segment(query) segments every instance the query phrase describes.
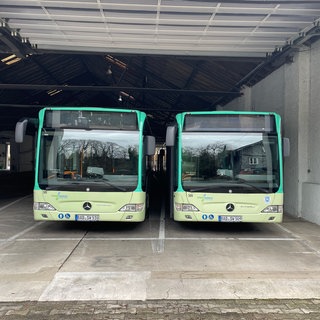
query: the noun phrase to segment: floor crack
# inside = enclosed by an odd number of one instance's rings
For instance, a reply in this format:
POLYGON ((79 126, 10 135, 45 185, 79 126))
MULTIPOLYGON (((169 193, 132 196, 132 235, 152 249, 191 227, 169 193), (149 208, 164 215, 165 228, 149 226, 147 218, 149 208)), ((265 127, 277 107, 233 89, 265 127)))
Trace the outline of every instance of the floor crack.
POLYGON ((78 248, 80 244, 86 236, 88 233, 88 231, 86 231, 83 235, 78 241, 77 243, 65 259, 62 263, 58 269, 58 273, 60 271, 65 264, 73 254, 77 248, 78 248))

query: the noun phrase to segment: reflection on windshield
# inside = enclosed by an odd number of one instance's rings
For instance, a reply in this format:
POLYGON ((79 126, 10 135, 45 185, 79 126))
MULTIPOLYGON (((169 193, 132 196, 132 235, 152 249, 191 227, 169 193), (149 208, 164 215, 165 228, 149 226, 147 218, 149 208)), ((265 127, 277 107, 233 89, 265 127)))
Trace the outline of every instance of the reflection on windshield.
POLYGON ((41 187, 48 189, 73 190, 90 190, 127 191, 136 189, 138 178, 138 149, 139 135, 138 131, 118 131, 66 129, 43 131, 42 135, 39 174, 39 182, 41 187))
POLYGON ((185 190, 195 192, 213 192, 258 193, 275 192, 279 187, 279 171, 277 137, 266 133, 249 133, 245 132, 237 133, 196 133, 190 133, 184 132, 182 136, 182 185, 185 190))

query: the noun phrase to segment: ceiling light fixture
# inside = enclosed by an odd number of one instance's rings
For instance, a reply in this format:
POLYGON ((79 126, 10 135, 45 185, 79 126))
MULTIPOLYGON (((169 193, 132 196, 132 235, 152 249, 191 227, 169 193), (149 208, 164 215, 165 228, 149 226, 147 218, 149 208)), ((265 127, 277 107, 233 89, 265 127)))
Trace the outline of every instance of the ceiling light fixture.
POLYGON ((115 65, 121 68, 122 69, 127 69, 127 64, 117 59, 110 55, 106 55, 108 56, 105 56, 105 59, 114 65, 115 65))
POLYGON ((108 76, 112 75, 111 65, 109 65, 107 70, 106 73, 108 76))
POLYGON ((10 55, 5 58, 1 59, 1 62, 5 63, 6 65, 10 65, 20 61, 22 59, 18 57, 14 54, 13 54, 11 55, 10 55))
POLYGON ((126 98, 127 99, 133 100, 134 102, 135 98, 126 92, 122 91, 121 90, 120 95, 126 98))
POLYGON ((60 90, 54 89, 47 91, 47 93, 49 96, 53 96, 60 93, 61 92, 62 92, 61 88, 60 90))
POLYGON ((11 35, 12 37, 16 37, 19 36, 18 30, 11 30, 11 35))

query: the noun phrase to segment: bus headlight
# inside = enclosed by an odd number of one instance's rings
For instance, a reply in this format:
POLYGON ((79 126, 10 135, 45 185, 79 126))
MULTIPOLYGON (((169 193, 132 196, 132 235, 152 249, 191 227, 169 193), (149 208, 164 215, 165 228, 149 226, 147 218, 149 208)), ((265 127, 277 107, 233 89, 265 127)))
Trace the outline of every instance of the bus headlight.
POLYGON ((34 202, 33 208, 35 209, 33 210, 46 210, 53 211, 57 210, 49 203, 45 202, 34 202))
POLYGON ((140 212, 144 209, 144 205, 143 203, 139 203, 137 204, 127 204, 120 208, 119 211, 122 212, 140 212))
POLYGON ((175 203, 175 207, 177 211, 183 211, 190 212, 199 211, 199 209, 193 205, 192 204, 180 203, 175 203))
POLYGON ((260 212, 265 213, 282 213, 283 211, 283 206, 281 205, 271 205, 269 206, 268 206, 263 210, 260 212))

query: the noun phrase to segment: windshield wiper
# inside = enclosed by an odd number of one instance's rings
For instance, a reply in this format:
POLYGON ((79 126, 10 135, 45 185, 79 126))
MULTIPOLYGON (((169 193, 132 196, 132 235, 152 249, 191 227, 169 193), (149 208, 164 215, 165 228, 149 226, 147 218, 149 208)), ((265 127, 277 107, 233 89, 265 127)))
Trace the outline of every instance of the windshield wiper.
POLYGON ((222 189, 223 188, 232 190, 235 186, 236 187, 240 188, 242 184, 245 187, 249 187, 260 192, 261 193, 267 193, 271 192, 267 190, 256 186, 247 182, 248 181, 241 179, 237 178, 233 180, 231 180, 227 181, 232 183, 219 182, 221 183, 213 183, 212 185, 208 186, 198 187, 188 190, 190 192, 197 192, 201 191, 206 192, 214 192, 214 190, 218 188, 222 189))
POLYGON ((45 187, 45 190, 59 190, 59 187, 61 186, 49 186, 45 187))
POLYGON ((128 190, 127 189, 116 185, 108 181, 107 179, 103 178, 102 179, 96 180, 86 181, 82 180, 78 181, 69 181, 69 183, 68 184, 64 184, 53 186, 48 186, 44 189, 49 190, 58 190, 67 188, 69 185, 69 187, 77 185, 86 185, 91 182, 101 182, 116 189, 124 192, 128 190))
POLYGON ((248 183, 248 181, 240 178, 236 178, 235 181, 237 181, 246 186, 248 186, 254 189, 263 193, 268 193, 271 192, 263 188, 258 187, 252 184, 248 183))
POLYGON ((215 189, 219 186, 215 185, 213 186, 200 187, 188 190, 185 191, 190 192, 195 192, 202 191, 207 192, 211 192, 215 191, 212 189, 215 189))
POLYGON ((94 180, 94 182, 102 182, 106 184, 119 190, 124 192, 128 190, 127 189, 116 185, 112 183, 107 179, 106 178, 102 178, 98 180, 94 180))

